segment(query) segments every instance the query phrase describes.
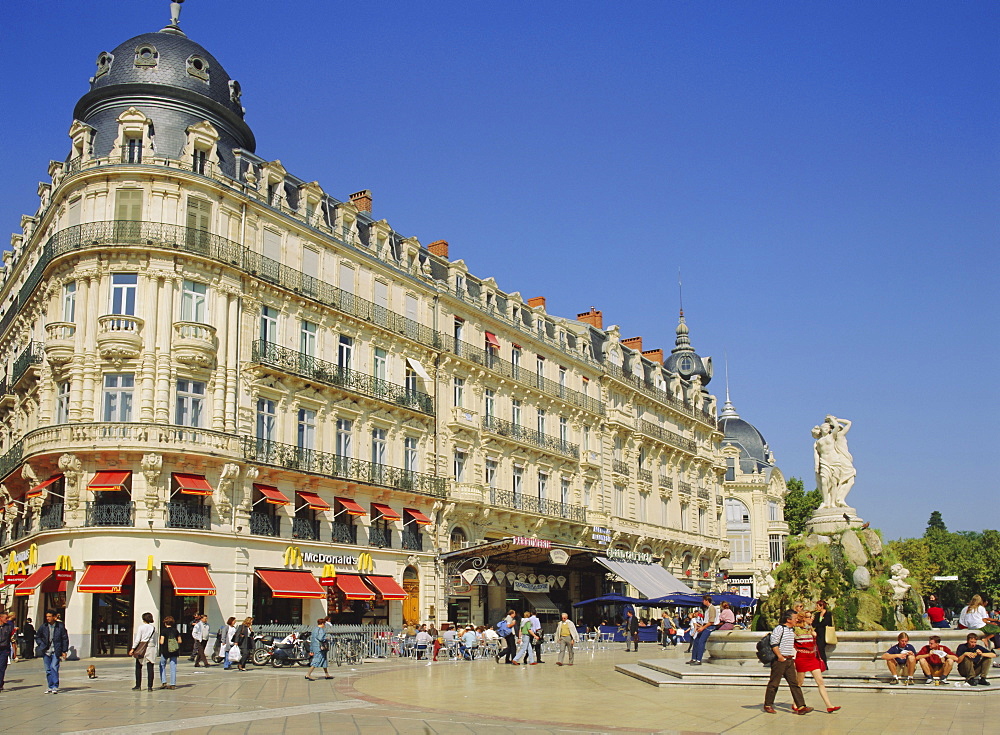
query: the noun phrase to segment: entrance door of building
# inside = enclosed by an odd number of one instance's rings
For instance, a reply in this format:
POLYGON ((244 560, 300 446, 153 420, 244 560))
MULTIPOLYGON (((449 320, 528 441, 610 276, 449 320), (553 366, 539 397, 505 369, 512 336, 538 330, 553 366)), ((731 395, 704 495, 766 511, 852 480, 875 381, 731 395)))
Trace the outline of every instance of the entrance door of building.
POLYGON ((402 615, 404 623, 409 622, 416 624, 421 621, 419 605, 419 580, 417 571, 411 567, 407 567, 404 571, 402 584, 403 590, 407 593, 407 597, 403 600, 402 609, 402 615))
POLYGON ((94 593, 92 605, 92 656, 125 656, 131 646, 133 622, 133 587, 125 586, 120 593, 94 593))

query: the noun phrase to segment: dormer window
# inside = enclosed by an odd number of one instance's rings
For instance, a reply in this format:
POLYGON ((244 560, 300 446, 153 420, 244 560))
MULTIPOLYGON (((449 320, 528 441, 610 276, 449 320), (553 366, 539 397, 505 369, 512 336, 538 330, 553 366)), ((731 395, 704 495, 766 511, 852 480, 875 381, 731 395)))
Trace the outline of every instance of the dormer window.
POLYGON ((193 172, 204 175, 205 173, 207 157, 207 151, 196 148, 193 152, 193 172))
POLYGON ((114 59, 114 56, 108 52, 101 52, 98 57, 96 62, 97 66, 97 70, 95 74, 95 79, 100 77, 107 73, 110 69, 114 59))
POLYGON ((141 137, 136 137, 126 136, 123 154, 124 163, 141 163, 142 159, 142 144, 143 142, 141 137))
POLYGON ((186 68, 188 74, 204 81, 207 83, 209 80, 209 64, 204 58, 196 55, 191 55, 186 62, 186 68))
POLYGON ((158 53, 155 47, 148 44, 144 44, 136 49, 134 63, 135 67, 155 67, 158 62, 158 53))

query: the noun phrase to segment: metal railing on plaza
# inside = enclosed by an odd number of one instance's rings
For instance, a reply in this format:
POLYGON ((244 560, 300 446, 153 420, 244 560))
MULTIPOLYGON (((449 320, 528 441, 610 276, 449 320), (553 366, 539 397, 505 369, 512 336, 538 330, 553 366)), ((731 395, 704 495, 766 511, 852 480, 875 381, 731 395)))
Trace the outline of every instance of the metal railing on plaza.
POLYGON ((576 444, 562 441, 558 438, 493 416, 484 416, 482 423, 483 429, 500 436, 506 436, 526 444, 574 458, 579 458, 579 448, 576 444))
POLYGON ((243 454, 245 460, 336 478, 392 488, 435 497, 446 496, 447 482, 445 478, 432 476, 387 465, 378 464, 334 454, 252 437, 243 437, 243 454))
POLYGON ((321 383, 335 386, 389 403, 433 415, 432 397, 425 393, 411 390, 407 388, 306 354, 265 341, 253 341, 251 361, 277 369, 288 374, 293 374, 321 383))
POLYGON ((108 503, 86 502, 85 525, 89 527, 127 527, 134 526, 135 510, 135 505, 132 501, 124 503, 108 503))
POLYGON ((490 489, 490 503, 495 506, 513 509, 527 513, 548 516, 582 522, 586 522, 586 507, 570 504, 506 490, 490 489))

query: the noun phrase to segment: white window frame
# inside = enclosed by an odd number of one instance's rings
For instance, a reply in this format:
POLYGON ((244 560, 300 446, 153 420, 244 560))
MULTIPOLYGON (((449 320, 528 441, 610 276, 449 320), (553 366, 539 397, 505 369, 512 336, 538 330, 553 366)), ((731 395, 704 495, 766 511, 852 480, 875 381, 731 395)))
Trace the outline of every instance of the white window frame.
POLYGON ((138 273, 112 273, 111 280, 110 302, 109 306, 111 314, 116 314, 134 316, 136 312, 136 308, 138 277, 138 273))
POLYGON ((202 324, 208 324, 208 316, 207 312, 208 298, 207 284, 201 282, 185 279, 182 284, 181 307, 180 321, 192 322, 202 324))
POLYGON ((267 398, 259 397, 257 401, 257 409, 256 438, 260 440, 269 441, 274 441, 276 434, 276 430, 277 416, 276 411, 277 405, 276 401, 267 398))
POLYGON ((205 400, 207 389, 205 382, 185 379, 177 379, 176 384, 175 421, 177 425, 195 428, 201 428, 205 409, 205 400))
POLYGON ((132 421, 132 409, 134 393, 134 373, 106 373, 103 380, 103 414, 105 422, 126 423, 132 421))

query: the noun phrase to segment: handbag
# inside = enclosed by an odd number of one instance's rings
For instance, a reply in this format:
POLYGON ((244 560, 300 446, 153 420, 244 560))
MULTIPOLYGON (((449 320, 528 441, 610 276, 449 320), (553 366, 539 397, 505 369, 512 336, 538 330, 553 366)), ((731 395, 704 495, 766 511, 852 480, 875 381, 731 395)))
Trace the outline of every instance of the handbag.
POLYGON ((836 628, 831 624, 826 629, 825 640, 827 645, 836 645, 838 641, 836 628))
POLYGON ((150 635, 149 639, 140 642, 133 650, 131 656, 137 660, 141 660, 144 658, 150 642, 155 634, 155 629, 150 635))

